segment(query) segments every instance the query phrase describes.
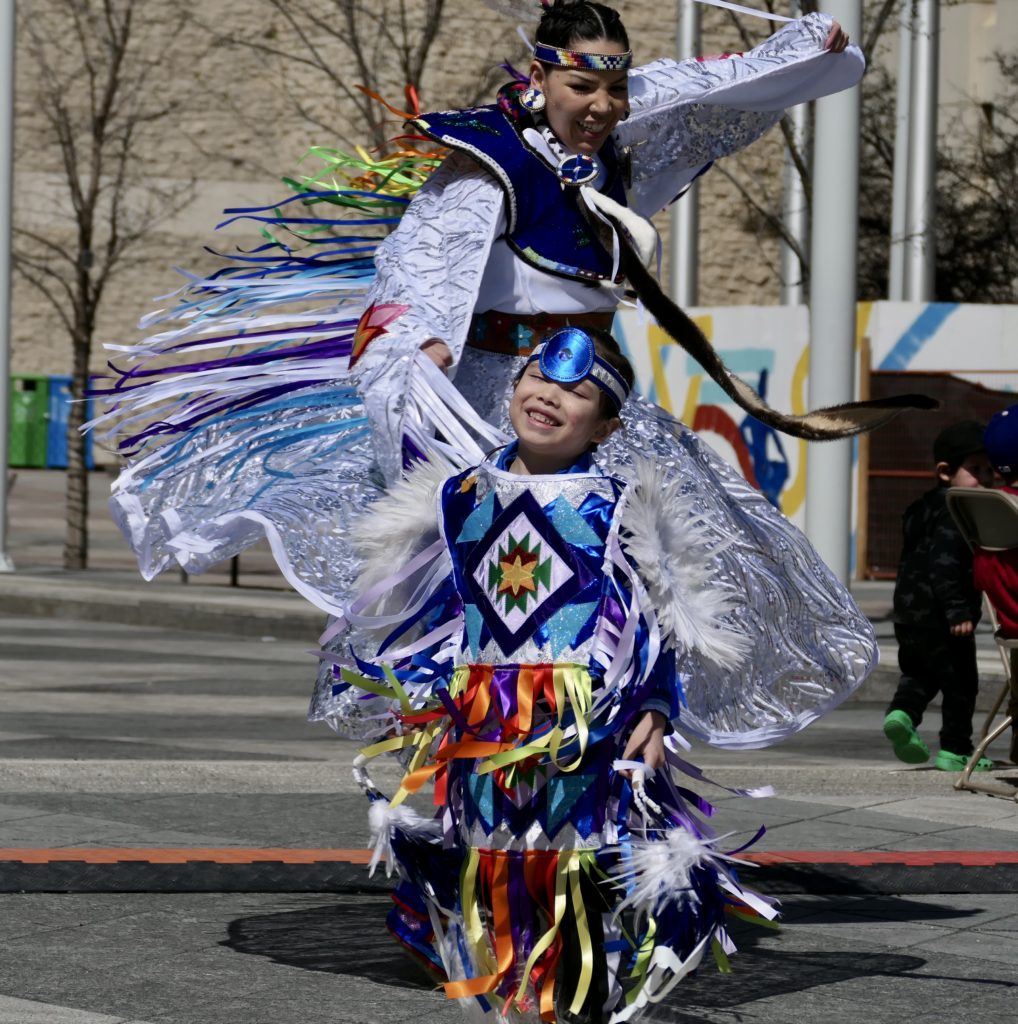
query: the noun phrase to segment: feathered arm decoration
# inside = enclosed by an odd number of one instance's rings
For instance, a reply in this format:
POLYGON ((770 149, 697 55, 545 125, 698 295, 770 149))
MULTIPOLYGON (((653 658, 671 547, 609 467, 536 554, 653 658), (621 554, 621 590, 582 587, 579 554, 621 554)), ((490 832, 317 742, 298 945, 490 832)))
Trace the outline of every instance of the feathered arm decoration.
MULTIPOLYGON (((369 513, 360 519, 352 532, 355 549, 363 561, 363 567, 356 585, 356 592, 363 596, 438 540, 440 536, 437 502, 438 493, 450 473, 442 465, 419 461, 404 478, 391 486, 386 496, 372 507, 369 513)), ((409 579, 379 596, 365 611, 377 616, 389 615, 405 603, 409 579)))
POLYGON ((717 569, 712 552, 712 541, 705 527, 698 520, 691 495, 682 494, 679 477, 669 477, 650 460, 640 460, 634 464, 634 479, 622 513, 620 539, 646 585, 663 639, 682 649, 693 650, 723 668, 734 669, 740 665, 750 650, 749 638, 737 630, 732 618, 737 606, 736 595, 717 578, 717 569))

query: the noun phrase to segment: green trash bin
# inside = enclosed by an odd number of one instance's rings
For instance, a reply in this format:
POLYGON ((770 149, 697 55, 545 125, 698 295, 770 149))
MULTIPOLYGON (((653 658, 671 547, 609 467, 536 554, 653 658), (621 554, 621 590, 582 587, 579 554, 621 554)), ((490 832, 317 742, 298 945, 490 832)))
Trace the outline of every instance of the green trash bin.
POLYGON ((45 468, 47 463, 48 413, 49 381, 46 375, 16 375, 11 377, 9 435, 9 465, 13 467, 45 468))

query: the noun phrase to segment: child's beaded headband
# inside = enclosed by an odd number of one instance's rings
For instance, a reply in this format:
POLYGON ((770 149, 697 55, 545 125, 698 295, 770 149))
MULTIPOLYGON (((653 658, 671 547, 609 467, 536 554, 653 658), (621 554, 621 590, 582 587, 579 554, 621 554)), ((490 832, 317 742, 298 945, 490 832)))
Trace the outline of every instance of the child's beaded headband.
POLYGON ((542 63, 565 68, 596 71, 628 71, 632 65, 633 55, 631 50, 616 54, 603 54, 569 50, 538 42, 534 46, 534 58, 542 63))
POLYGON ((533 350, 527 362, 539 361, 540 369, 545 378, 560 384, 572 384, 589 378, 614 401, 617 409, 621 409, 630 392, 630 388, 622 376, 597 354, 593 340, 585 331, 574 327, 565 327, 555 331, 533 350))

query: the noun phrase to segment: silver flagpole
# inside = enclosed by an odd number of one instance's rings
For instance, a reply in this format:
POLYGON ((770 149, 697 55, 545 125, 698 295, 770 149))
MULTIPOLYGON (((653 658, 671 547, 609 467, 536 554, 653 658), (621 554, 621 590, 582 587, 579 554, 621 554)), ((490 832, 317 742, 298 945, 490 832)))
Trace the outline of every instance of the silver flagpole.
MULTIPOLYGON (((695 306, 698 300, 699 182, 694 182, 682 197, 671 205, 671 217, 670 292, 674 302, 684 308, 695 306)), ((700 40, 701 6, 693 0, 677 0, 677 35, 676 40, 677 56, 679 60, 699 56, 700 40)))
MULTIPOLYGON (((809 211, 803 182, 790 152, 786 156, 784 169, 782 218, 786 229, 800 250, 808 260, 809 248, 809 211)), ((802 264, 794 248, 783 239, 780 246, 780 301, 782 305, 801 305, 806 301, 802 264)), ((810 161, 808 152, 809 104, 799 104, 788 111, 787 116, 791 129, 792 140, 801 157, 808 165, 810 161)), ((791 5, 792 14, 801 14, 801 4, 795 1, 791 5)))
POLYGON ((0 109, 0 572, 14 571, 14 564, 7 552, 8 518, 8 482, 10 394, 11 314, 11 238, 13 159, 14 77, 15 43, 15 0, 0 0, 0 109))
POLYGON ((899 23, 898 74, 896 101, 891 229, 889 263, 888 299, 901 302, 905 297, 905 266, 908 194, 911 76, 913 28, 913 0, 902 0, 899 23))
POLYGON ((905 257, 905 299, 915 302, 932 301, 935 290, 936 241, 935 229, 939 34, 939 0, 915 0, 915 15, 911 69, 909 153, 909 173, 905 257))
MULTIPOLYGON (((817 101, 815 114, 812 243, 813 258, 810 291, 810 347, 809 406, 813 408, 851 401, 854 395, 856 300, 856 260, 858 211, 860 90, 858 86, 817 101)), ((845 440, 809 445, 807 452, 806 500, 806 531, 822 558, 843 582, 848 580, 850 567, 852 442, 845 440)), ((823 8, 856 40, 861 34, 861 0, 826 0, 823 8)))

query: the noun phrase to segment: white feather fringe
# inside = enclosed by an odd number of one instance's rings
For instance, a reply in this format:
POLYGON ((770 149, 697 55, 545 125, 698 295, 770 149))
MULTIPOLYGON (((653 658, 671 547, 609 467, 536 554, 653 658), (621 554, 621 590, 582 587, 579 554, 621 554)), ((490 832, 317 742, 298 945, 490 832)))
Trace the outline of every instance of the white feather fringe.
POLYGON ((395 857, 392 845, 392 836, 395 829, 423 838, 440 838, 442 834, 441 823, 436 819, 424 818, 411 808, 403 804, 393 809, 387 800, 377 799, 371 802, 369 810, 369 821, 371 832, 369 847, 373 851, 369 864, 369 877, 373 875, 378 864, 384 862, 387 877, 391 877, 395 868, 395 857))
POLYGON ((708 531, 696 519, 692 496, 681 493, 681 479, 668 476, 649 460, 639 460, 633 467, 634 486, 628 493, 621 520, 621 540, 645 582, 663 637, 683 649, 692 650, 725 669, 738 669, 750 651, 750 638, 723 619, 737 610, 737 595, 717 581, 708 531))
MULTIPOLYGON (((391 486, 383 500, 375 504, 355 525, 352 531, 353 543, 364 564, 354 592, 364 593, 375 584, 388 577, 395 568, 405 564, 439 538, 437 493, 450 474, 448 468, 434 463, 420 463, 403 479, 391 486)), ((395 607, 400 595, 393 594, 375 606, 375 614, 382 614, 390 607, 395 607)))
POLYGON ((617 912, 632 907, 642 914, 656 914, 669 903, 682 905, 688 902, 695 904, 699 900, 691 887, 691 872, 708 860, 734 860, 713 849, 711 841, 702 840, 681 828, 669 830, 664 840, 633 840, 629 854, 614 877, 631 889, 629 895, 618 905, 617 912))

